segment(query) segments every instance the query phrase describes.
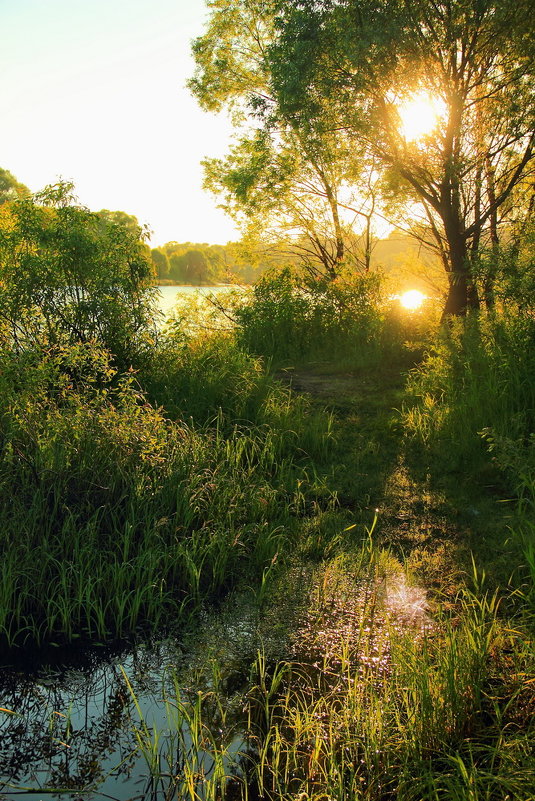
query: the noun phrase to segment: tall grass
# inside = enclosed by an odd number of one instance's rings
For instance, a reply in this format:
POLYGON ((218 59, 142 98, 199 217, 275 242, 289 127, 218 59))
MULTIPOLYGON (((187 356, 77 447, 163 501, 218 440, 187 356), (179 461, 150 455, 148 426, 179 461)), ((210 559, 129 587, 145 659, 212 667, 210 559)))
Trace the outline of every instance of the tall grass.
MULTIPOLYGON (((402 625, 392 610, 389 616, 381 606, 384 575, 395 568, 392 557, 366 545, 356 559, 369 590, 362 598, 359 612, 342 638, 334 631, 325 651, 315 637, 330 637, 324 629, 343 581, 338 572, 349 559, 330 563, 309 600, 307 615, 317 617, 309 658, 298 651, 294 660, 272 661, 261 649, 251 664, 248 688, 229 705, 214 665, 209 689, 187 698, 176 676, 166 698, 171 738, 167 741, 140 721, 136 725, 141 750, 168 792, 185 799, 209 798, 272 799, 336 799, 340 801, 423 800, 530 799, 535 778, 535 765, 530 751, 534 732, 530 709, 530 675, 535 655, 529 644, 523 645, 521 631, 499 616, 499 597, 487 591, 477 573, 474 590, 461 589, 452 611, 438 607, 433 621, 425 629, 402 625), (230 710, 242 709, 239 719, 230 710)), ((402 573, 392 574, 390 580, 404 582, 402 573)))
POLYGON ((535 419, 535 330, 531 317, 500 315, 473 315, 464 320, 454 320, 438 335, 422 365, 413 371, 409 385, 414 402, 405 408, 404 420, 407 430, 431 447, 435 455, 443 460, 445 455, 453 467, 477 461, 491 447, 499 465, 511 471, 512 480, 521 473, 523 468, 533 470, 534 449, 532 435, 535 419))
POLYGON ((286 390, 264 389, 257 410, 258 424, 230 424, 221 411, 210 424, 201 425, 171 419, 148 402, 133 374, 120 375, 111 367, 108 353, 90 345, 45 348, 18 354, 5 351, 0 390, 2 402, 0 476, 0 542, 3 554, 0 614, 0 636, 10 644, 85 637, 100 638, 122 635, 144 625, 161 627, 207 596, 222 591, 247 570, 260 574, 287 545, 294 528, 294 500, 310 486, 302 479, 310 455, 319 455, 329 448, 329 419, 313 413, 311 429, 307 428, 306 402, 294 402, 286 390))
POLYGON ((255 358, 237 347, 233 337, 227 333, 203 333, 190 337, 171 330, 161 338, 158 346, 154 349, 150 361, 139 375, 139 379, 148 395, 155 404, 164 408, 167 415, 174 419, 192 419, 198 423, 204 423, 221 415, 233 425, 240 420, 254 421, 267 397, 273 390, 273 385, 260 359, 255 358))

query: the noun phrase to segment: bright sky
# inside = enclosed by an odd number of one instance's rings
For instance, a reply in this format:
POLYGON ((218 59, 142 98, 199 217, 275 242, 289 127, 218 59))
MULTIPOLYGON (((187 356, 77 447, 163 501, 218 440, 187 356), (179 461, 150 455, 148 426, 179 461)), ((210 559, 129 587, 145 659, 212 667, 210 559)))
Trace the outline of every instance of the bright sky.
POLYGON ((230 126, 226 119, 202 112, 184 85, 193 72, 189 42, 202 33, 206 12, 204 0, 0 0, 0 98, 2 117, 0 128, 0 165, 35 192, 61 177, 74 182, 79 200, 94 211, 103 208, 128 212, 153 229, 152 246, 172 240, 219 243, 238 238, 233 224, 216 205, 217 201, 202 189, 202 169, 199 163, 204 156, 222 156, 227 149, 230 126))

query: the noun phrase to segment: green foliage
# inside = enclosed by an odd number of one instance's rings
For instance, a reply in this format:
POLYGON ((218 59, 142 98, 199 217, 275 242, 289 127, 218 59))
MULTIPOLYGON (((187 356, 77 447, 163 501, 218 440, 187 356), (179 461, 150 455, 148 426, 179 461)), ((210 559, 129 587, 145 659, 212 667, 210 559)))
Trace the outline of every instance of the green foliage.
POLYGON ((317 133, 341 129, 358 147, 364 142, 378 172, 395 170, 401 187, 427 225, 426 236, 440 253, 450 286, 444 314, 464 314, 467 308, 477 308, 471 261, 480 248, 497 241, 499 228, 506 225, 517 193, 533 166, 533 81, 532 32, 527 35, 524 54, 518 46, 525 36, 525 8, 502 0, 456 0, 449 2, 384 3, 379 0, 345 0, 341 2, 289 0, 279 10, 276 40, 268 50, 271 101, 296 128, 317 133), (399 105, 421 92, 441 101, 444 107, 434 130, 414 141, 402 132, 399 105))
POLYGON ((274 358, 275 360, 317 357, 328 354, 336 358, 342 355, 356 354, 366 349, 371 353, 381 325, 381 318, 377 307, 379 287, 378 276, 353 277, 335 282, 322 279, 299 279, 287 269, 278 273, 265 276, 255 285, 252 292, 232 310, 237 324, 236 335, 239 343, 253 353, 274 358))
POLYGON ((491 272, 496 275, 496 283, 495 290, 498 300, 508 309, 516 309, 521 315, 533 315, 535 308, 535 225, 531 216, 519 232, 513 231, 510 243, 501 247, 498 253, 491 253, 483 263, 483 279, 491 272))
MULTIPOLYGON (((344 129, 334 119, 320 128, 294 114, 276 95, 270 53, 279 36, 277 14, 283 11, 278 2, 259 3, 255 0, 222 1, 209 4, 211 12, 204 35, 192 43, 197 72, 188 85, 204 109, 211 110, 232 109, 239 134, 225 159, 206 159, 203 163, 205 170, 205 187, 223 197, 223 207, 263 243, 277 237, 284 240, 288 252, 306 256, 317 271, 334 278, 339 274, 344 258, 350 251, 351 225, 342 218, 342 208, 351 210, 370 234, 375 200, 372 164, 363 162, 362 146, 355 139, 349 140, 344 129), (243 126, 244 118, 252 123, 248 129, 243 126)), ((364 269, 369 269, 369 252, 364 248, 364 269)))
POLYGON ((231 425, 233 421, 254 419, 269 390, 270 382, 261 363, 237 347, 231 335, 218 334, 187 337, 179 330, 162 337, 158 347, 153 354, 150 367, 144 370, 141 379, 151 398, 173 419, 193 419, 199 423, 203 423, 220 415, 231 425))
POLYGON ((67 343, 16 350, 3 346, 0 382, 0 547, 3 553, 0 611, 0 638, 12 644, 84 637, 101 639, 123 635, 141 626, 161 627, 207 596, 219 592, 246 570, 261 572, 285 545, 293 526, 293 499, 306 461, 305 448, 316 455, 323 453, 329 438, 329 420, 319 415, 310 429, 306 403, 293 403, 287 392, 269 391, 255 361, 236 352, 232 360, 230 343, 189 353, 178 380, 171 369, 172 390, 184 393, 175 403, 200 417, 215 412, 214 426, 172 421, 147 401, 132 372, 118 373, 109 353, 91 343, 67 343), (225 411, 236 415, 240 407, 254 406, 260 425, 240 423, 212 407, 231 385, 234 393, 225 411), (197 399, 203 379, 208 387, 208 399, 197 399))
POLYGON ((233 106, 239 106, 246 94, 262 94, 266 87, 267 79, 265 68, 265 47, 272 40, 277 0, 209 0, 208 6, 211 12, 205 34, 193 41, 192 49, 196 64, 195 76, 189 81, 189 88, 206 110, 219 111, 230 99, 233 106))
POLYGON ((203 252, 197 249, 191 249, 182 255, 172 254, 170 261, 170 274, 173 279, 180 283, 186 284, 199 285, 206 283, 211 283, 211 277, 208 263, 203 252))
POLYGON ((168 256, 165 252, 158 248, 153 248, 151 251, 151 258, 155 268, 155 273, 158 278, 168 278, 170 268, 168 256))
POLYGON ((21 197, 27 197, 30 193, 28 188, 22 184, 7 170, 3 168, 0 168, 0 205, 11 201, 21 197))
POLYGON ((535 355, 534 343, 535 331, 532 318, 505 314, 500 317, 475 315, 442 329, 422 365, 412 373, 409 389, 415 399, 415 406, 405 409, 405 420, 408 430, 431 446, 435 457, 445 453, 452 466, 466 466, 468 462, 479 462, 490 444, 497 464, 513 466, 513 452, 517 454, 516 469, 511 475, 519 473, 519 462, 533 463, 533 441, 531 437, 535 422, 535 355))
POLYGON ((4 335, 20 349, 42 340, 52 343, 97 341, 114 353, 117 363, 125 365, 138 358, 152 335, 154 307, 151 289, 152 273, 139 228, 130 228, 77 205, 70 184, 58 184, 33 197, 23 197, 4 205, 0 219, 0 319, 4 335))

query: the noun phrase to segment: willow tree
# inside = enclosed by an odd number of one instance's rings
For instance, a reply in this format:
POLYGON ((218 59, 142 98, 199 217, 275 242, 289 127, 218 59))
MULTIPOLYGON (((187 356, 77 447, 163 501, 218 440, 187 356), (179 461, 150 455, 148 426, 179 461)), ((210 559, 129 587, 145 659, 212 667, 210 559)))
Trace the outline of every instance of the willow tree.
POLYGON ((277 15, 281 3, 271 0, 213 0, 207 4, 211 12, 205 33, 192 44, 197 70, 188 85, 204 109, 214 111, 231 110, 237 130, 237 140, 225 159, 205 159, 205 187, 223 196, 223 208, 236 219, 254 229, 286 238, 310 265, 320 265, 328 278, 336 277, 344 261, 349 258, 365 270, 369 268, 371 249, 371 222, 374 202, 367 182, 356 197, 355 185, 363 170, 362 155, 341 129, 320 130, 313 125, 296 125, 293 116, 286 116, 274 95, 269 51, 278 38, 277 15), (364 247, 361 254, 347 252, 354 217, 364 221, 364 247))
POLYGON ((496 238, 498 226, 507 220, 507 210, 516 189, 533 171, 534 120, 533 109, 533 23, 526 2, 511 3, 505 0, 285 0, 277 20, 278 35, 269 52, 271 90, 283 114, 297 127, 311 125, 321 131, 343 128, 360 148, 364 144, 384 168, 396 173, 408 191, 408 199, 421 205, 442 253, 449 284, 444 314, 461 314, 478 305, 473 266, 483 243, 496 238), (426 97, 440 109, 434 131, 413 141, 403 134, 400 108, 415 97, 426 97))

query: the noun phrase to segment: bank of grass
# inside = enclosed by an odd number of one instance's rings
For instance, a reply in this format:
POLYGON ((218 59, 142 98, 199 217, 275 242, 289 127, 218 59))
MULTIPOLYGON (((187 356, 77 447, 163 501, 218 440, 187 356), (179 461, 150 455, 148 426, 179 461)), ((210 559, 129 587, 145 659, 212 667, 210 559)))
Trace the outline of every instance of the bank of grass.
POLYGON ((305 608, 317 615, 317 632, 335 631, 344 616, 334 617, 336 573, 350 564, 355 594, 365 581, 370 590, 349 634, 327 653, 308 657, 298 649, 274 660, 261 652, 249 665, 248 685, 229 704, 228 683, 218 681, 224 667, 213 665, 209 688, 190 697, 174 682, 166 696, 171 736, 163 737, 138 720, 137 735, 160 797, 338 801, 362 800, 529 801, 535 781, 533 713, 534 560, 531 456, 532 374, 529 321, 487 317, 460 323, 427 345, 429 356, 410 376, 411 395, 405 395, 403 370, 409 370, 422 347, 407 322, 364 299, 352 319, 340 288, 329 289, 327 302, 284 281, 245 304, 235 334, 164 339, 137 373, 117 374, 107 353, 89 345, 6 352, 0 387, 2 406, 1 504, 3 564, 1 635, 8 644, 118 636, 144 625, 161 629, 205 600, 219 596, 247 574, 261 601, 270 604, 273 577, 289 555, 308 561, 321 576, 321 600, 304 590, 305 608), (419 565, 436 559, 436 574, 442 569, 441 548, 464 546, 465 558, 446 593, 438 583, 425 626, 399 625, 380 611, 389 570, 406 586, 420 579, 419 565), (265 371, 265 362, 295 370, 330 361, 331 392, 312 402, 274 381, 265 371), (471 507, 490 509, 486 518, 468 525, 469 514, 442 478, 461 484, 468 475, 471 507), (484 582, 481 566, 501 537, 503 571, 484 582), (514 519, 500 523, 496 475, 503 483, 514 519), (414 491, 405 509, 393 503, 402 474, 414 491), (377 504, 380 518, 372 531, 368 527, 377 504), (484 531, 493 516, 493 538, 484 531), (345 388, 339 371, 350 371, 345 388))
POLYGON ((465 319, 452 321, 438 332, 420 366, 411 373, 409 384, 409 399, 405 406, 404 423, 416 438, 430 449, 436 461, 442 468, 464 469, 486 460, 490 449, 498 467, 508 471, 517 491, 524 473, 533 471, 533 432, 535 428, 535 326, 531 315, 504 312, 499 315, 474 314, 465 319))
POLYGON ((452 799, 512 799, 526 801, 533 797, 535 775, 532 677, 535 655, 519 624, 501 615, 499 594, 486 588, 483 574, 474 573, 469 586, 459 589, 454 612, 436 602, 431 611, 414 619, 410 592, 401 564, 369 542, 317 569, 319 579, 311 585, 305 602, 307 626, 305 647, 298 642, 304 630, 289 632, 295 656, 277 661, 261 650, 251 664, 248 685, 229 701, 223 666, 213 663, 197 685, 206 688, 194 693, 182 689, 176 673, 165 691, 170 739, 146 726, 139 708, 136 723, 138 742, 162 797, 253 799, 334 799, 341 801, 452 799), (333 620, 333 609, 345 601, 336 594, 353 581, 353 593, 366 588, 357 603, 348 597, 351 620, 342 618, 343 632, 325 630, 333 620), (388 610, 382 600, 386 581, 398 602, 388 610), (404 609, 399 605, 399 587, 406 597, 404 609), (351 569, 350 583, 343 570, 351 569))
MULTIPOLYGON (((99 639, 122 636, 144 627, 162 628, 207 598, 216 596, 247 571, 258 576, 294 538, 297 510, 308 492, 313 498, 316 490, 306 478, 306 466, 329 451, 330 418, 309 409, 307 402, 272 384, 268 385, 257 363, 242 354, 236 355, 232 379, 231 410, 205 400, 201 413, 195 394, 202 391, 200 381, 182 395, 181 408, 189 401, 191 414, 180 416, 150 402, 135 374, 117 374, 106 352, 91 344, 65 348, 58 346, 29 349, 22 354, 4 350, 0 392, 2 400, 2 448, 0 464, 1 570, 0 636, 7 645, 34 645, 52 640, 99 639), (244 397, 251 415, 236 415, 244 397)), ((204 352, 198 354, 206 386, 212 378, 204 352)), ((231 347, 226 343, 218 366, 224 373, 231 347)), ((188 356, 187 371, 196 356, 188 356)))
POLYGON ((486 509, 488 521, 473 519, 470 527, 477 532, 479 540, 471 538, 470 545, 483 561, 498 563, 502 585, 510 578, 511 586, 520 592, 519 599, 533 598, 535 583, 533 537, 535 518, 535 330, 532 314, 517 311, 472 315, 464 320, 453 321, 438 332, 421 364, 410 373, 402 417, 409 443, 436 483, 440 483, 461 508, 466 517, 479 516, 486 509))

